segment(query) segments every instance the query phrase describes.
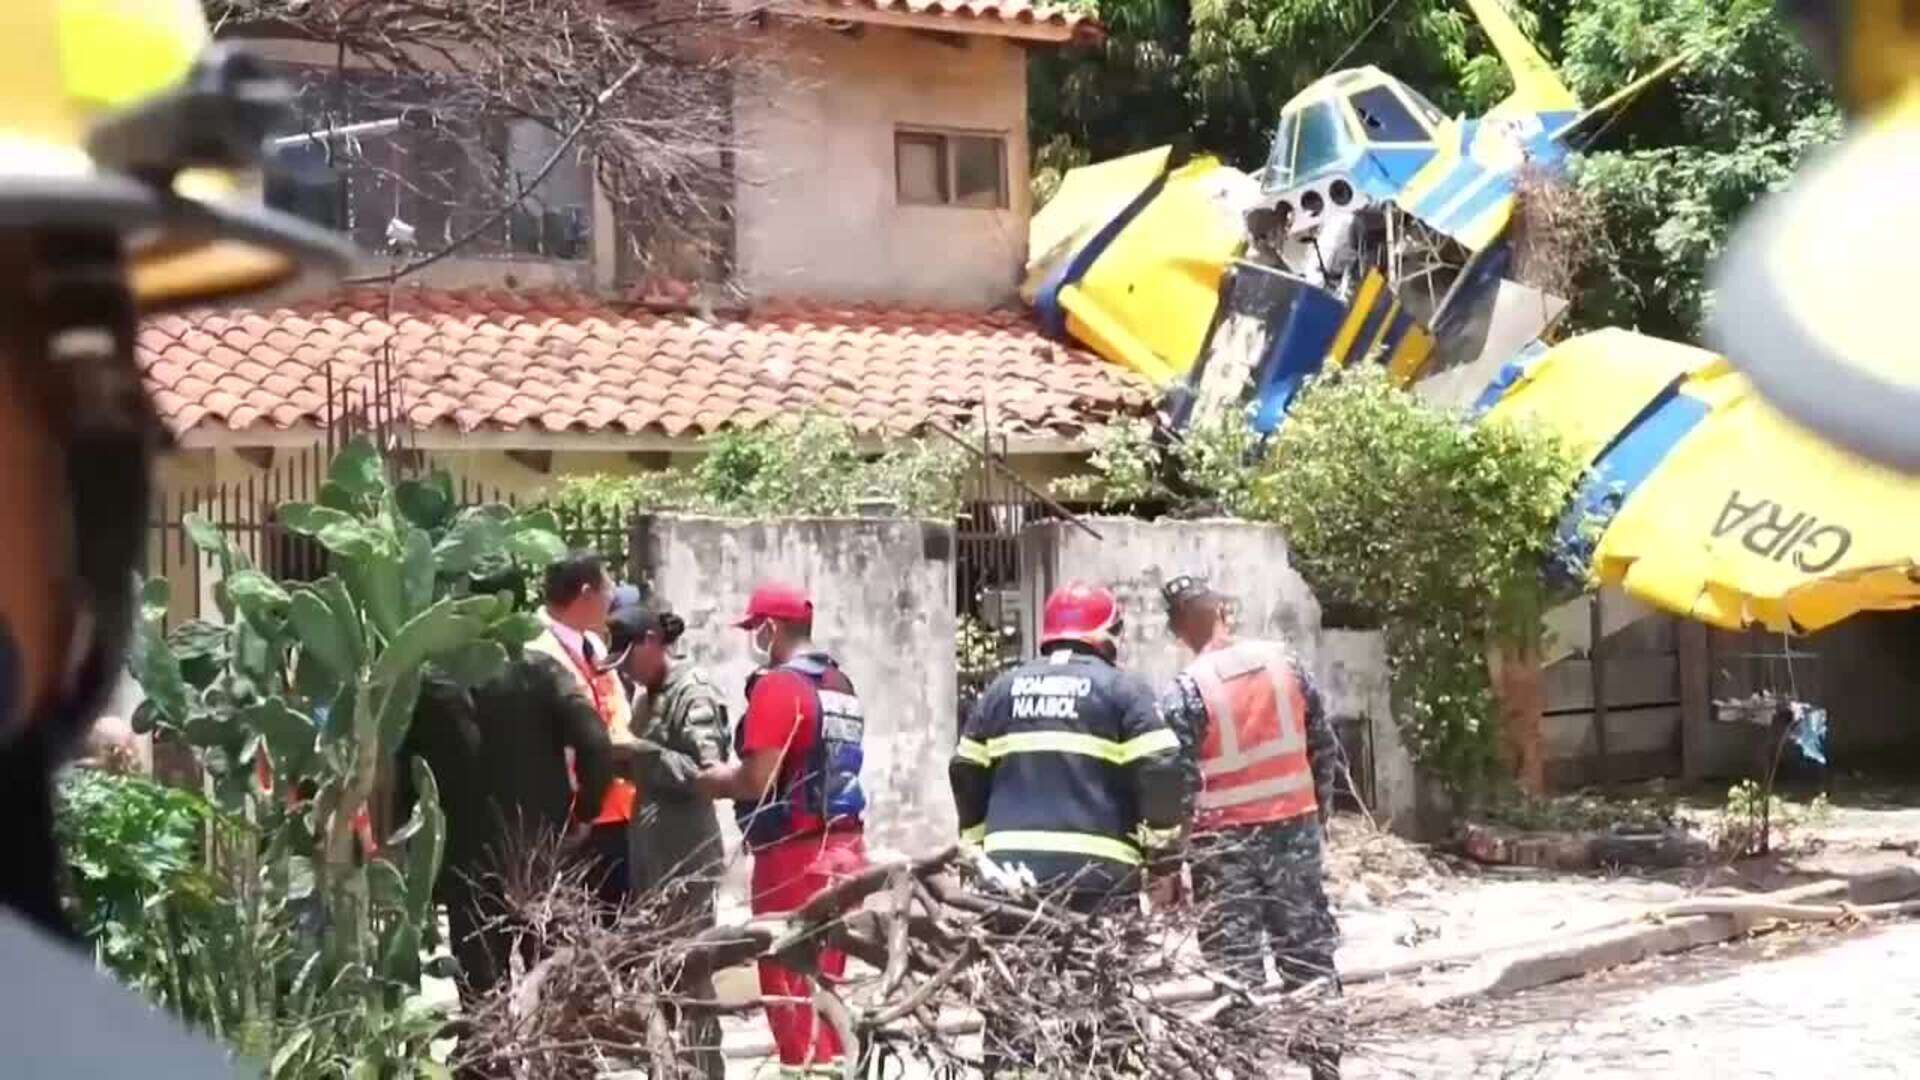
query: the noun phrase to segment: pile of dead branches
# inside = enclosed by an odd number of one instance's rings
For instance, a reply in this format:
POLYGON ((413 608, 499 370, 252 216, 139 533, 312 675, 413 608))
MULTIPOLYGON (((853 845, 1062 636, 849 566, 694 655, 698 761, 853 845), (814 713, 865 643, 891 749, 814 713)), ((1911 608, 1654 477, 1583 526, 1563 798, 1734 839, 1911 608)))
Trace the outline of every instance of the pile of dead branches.
POLYGON ((1073 1078, 1161 1077, 1202 1079, 1275 1076, 1289 1055, 1338 1036, 1338 1006, 1312 985, 1289 996, 1270 986, 1246 987, 1207 967, 1194 946, 1195 908, 1149 915, 1135 902, 1089 911, 1062 893, 1009 900, 980 888, 968 860, 952 850, 930 859, 885 863, 839 882, 791 916, 700 930, 659 897, 642 901, 617 920, 598 918, 580 882, 563 873, 520 885, 506 904, 536 959, 472 1011, 455 1060, 475 1076, 585 1078, 630 1068, 656 1078, 703 1077, 722 1012, 760 1011, 762 999, 721 1006, 709 998, 714 972, 767 957, 815 977, 814 1006, 850 1048, 845 1075, 859 1077, 875 1058, 909 1059, 953 1076, 1018 1066, 1023 1076, 1073 1078), (825 948, 843 949, 856 962, 843 982, 820 978, 819 956, 825 948))
POLYGON ((1514 257, 1512 278, 1551 296, 1570 298, 1577 296, 1581 279, 1588 269, 1606 254, 1606 235, 1604 218, 1597 204, 1560 174, 1534 166, 1520 168, 1515 177, 1515 203, 1512 238, 1514 257))

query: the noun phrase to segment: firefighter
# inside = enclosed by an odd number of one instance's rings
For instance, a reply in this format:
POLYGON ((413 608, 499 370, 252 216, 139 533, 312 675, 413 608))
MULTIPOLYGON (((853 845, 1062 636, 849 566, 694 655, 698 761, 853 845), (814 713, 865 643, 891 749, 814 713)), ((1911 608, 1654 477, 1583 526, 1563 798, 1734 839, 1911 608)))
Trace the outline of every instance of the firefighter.
POLYGON ((615 674, 602 668, 609 651, 598 633, 607 623, 615 587, 600 556, 577 551, 551 564, 546 571, 543 590, 544 605, 536 615, 543 628, 524 648, 556 663, 591 702, 607 734, 620 772, 606 787, 596 812, 575 811, 589 822, 577 840, 594 866, 591 879, 605 914, 611 919, 628 901, 633 883, 628 834, 636 797, 636 788, 625 773, 630 769, 638 740, 631 734, 631 715, 627 697, 615 674))
POLYGON ((96 972, 93 957, 74 945, 60 908, 51 798, 55 770, 79 748, 121 673, 139 602, 133 575, 143 556, 151 463, 165 436, 141 384, 134 348, 138 316, 178 306, 227 301, 312 276, 337 276, 352 256, 345 244, 241 193, 286 94, 256 61, 211 41, 199 0, 104 3, 73 0, 7 0, 0 11, 0 424, 0 546, 0 712, 0 856, 0 1035, 9 1079, 137 1076, 165 1080, 238 1075, 222 1052, 198 1040, 96 972))
POLYGON ((1039 656, 1000 676, 980 698, 966 723, 949 771, 964 841, 978 845, 1008 877, 1064 894, 1069 904, 1087 910, 1136 893, 1145 871, 1154 871, 1177 853, 1186 794, 1177 737, 1160 719, 1146 682, 1116 667, 1121 611, 1111 590, 1075 582, 1056 590, 1045 603, 1039 656))
MULTIPOLYGON (((746 711, 735 733, 736 762, 707 768, 695 784, 708 797, 732 799, 745 844, 752 855, 751 908, 755 915, 794 912, 836 881, 866 868, 863 828, 865 799, 860 780, 865 726, 862 702, 835 658, 812 644, 813 604, 803 589, 774 581, 756 587, 738 627, 747 631, 756 660, 763 665, 748 682, 746 711)), ((845 1046, 807 1003, 811 995, 808 976, 767 959, 758 966, 767 1016, 786 1076, 839 1076, 845 1046)), ((821 976, 836 981, 844 975, 846 956, 838 950, 822 948, 817 959, 821 976)))
MULTIPOLYGON (((1168 581, 1162 590, 1171 632, 1197 656, 1175 679, 1159 708, 1189 749, 1187 759, 1200 774, 1189 860, 1202 924, 1200 944, 1207 958, 1250 987, 1266 983, 1264 938, 1271 949, 1283 986, 1290 990, 1320 980, 1336 995, 1339 988, 1333 957, 1338 935, 1322 880, 1323 825, 1330 811, 1340 753, 1315 686, 1283 643, 1233 637, 1225 598, 1200 577, 1183 575, 1168 581)), ((1338 1077, 1340 1052, 1336 1038, 1309 1038, 1300 1052, 1317 1080, 1338 1077)))

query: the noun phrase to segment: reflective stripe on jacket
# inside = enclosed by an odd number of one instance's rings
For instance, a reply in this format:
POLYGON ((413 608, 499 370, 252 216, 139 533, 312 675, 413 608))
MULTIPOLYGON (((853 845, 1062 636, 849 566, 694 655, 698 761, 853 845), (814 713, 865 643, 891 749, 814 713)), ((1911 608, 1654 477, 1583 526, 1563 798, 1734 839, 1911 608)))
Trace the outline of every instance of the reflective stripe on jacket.
POLYGON ((1178 840, 1183 790, 1178 736, 1161 721, 1145 683, 1087 651, 1065 647, 1004 674, 981 696, 966 724, 950 767, 963 838, 977 843, 1003 867, 1028 869, 1038 884, 1066 882, 1095 891, 1128 885, 1148 857, 1178 840))
POLYGON ((1318 812, 1315 785, 1307 751, 1305 695, 1288 653, 1273 642, 1243 641, 1204 654, 1188 669, 1206 705, 1209 721, 1200 756, 1202 784, 1194 827, 1202 830, 1285 821, 1318 812))
MULTIPOLYGON (((631 741, 632 737, 629 727, 631 719, 630 707, 625 693, 613 672, 595 672, 584 658, 576 656, 560 642, 551 629, 547 629, 526 644, 525 648, 552 658, 571 675, 593 704, 614 744, 631 741)), ((590 820, 597 825, 631 821, 637 791, 629 778, 617 777, 609 784, 598 814, 590 820)))

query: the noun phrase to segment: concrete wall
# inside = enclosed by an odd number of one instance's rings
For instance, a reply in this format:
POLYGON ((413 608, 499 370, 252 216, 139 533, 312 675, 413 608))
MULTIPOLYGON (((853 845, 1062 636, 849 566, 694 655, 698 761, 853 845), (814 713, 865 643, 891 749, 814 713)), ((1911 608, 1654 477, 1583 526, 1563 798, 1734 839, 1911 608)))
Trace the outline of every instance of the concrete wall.
POLYGON ((1047 592, 1075 578, 1114 587, 1123 605, 1126 625, 1121 650, 1121 665, 1144 674, 1157 685, 1168 681, 1192 658, 1167 632, 1159 589, 1170 578, 1184 573, 1203 574, 1236 600, 1238 633, 1286 641, 1312 670, 1320 651, 1320 607, 1304 579, 1292 567, 1286 538, 1274 527, 1233 521, 1147 522, 1123 518, 1086 518, 1099 539, 1069 524, 1047 522, 1022 534, 1023 578, 1028 589, 1026 642, 1037 641, 1037 619, 1047 592))
POLYGON ((874 853, 928 854, 953 840, 958 825, 947 780, 947 762, 957 741, 953 537, 947 526, 900 520, 793 520, 756 522, 669 516, 643 522, 636 537, 636 575, 650 579, 657 597, 687 621, 684 642, 692 659, 705 666, 729 696, 736 720, 744 708, 744 682, 753 668, 746 634, 732 627, 755 584, 772 577, 808 587, 816 606, 816 641, 838 658, 859 692, 869 716, 864 781, 869 798, 868 841, 874 853))
POLYGON ((945 308, 978 308, 1012 301, 1025 254, 1027 213, 1026 52, 1013 42, 978 36, 942 38, 872 25, 856 35, 798 25, 790 29, 779 72, 737 88, 736 119, 744 147, 735 197, 740 280, 750 295, 923 304, 945 308), (1002 210, 900 205, 895 193, 894 132, 904 126, 1005 135, 1010 206, 1002 210))
POLYGON ((1145 675, 1156 687, 1164 686, 1192 657, 1167 632, 1159 590, 1168 578, 1184 573, 1204 574, 1235 599, 1238 633, 1286 641, 1316 677, 1329 718, 1359 721, 1371 751, 1351 747, 1357 784, 1373 791, 1375 816, 1412 835, 1422 830, 1431 795, 1420 781, 1393 721, 1385 643, 1377 632, 1322 631, 1320 606, 1306 582, 1293 567, 1286 537, 1275 527, 1234 521, 1146 522, 1131 519, 1093 518, 1087 523, 1100 534, 1098 539, 1071 525, 1053 522, 1029 529, 1021 537, 1023 579, 1026 586, 1024 640, 1032 644, 1038 638, 1038 615, 1047 591, 1076 578, 1105 584, 1117 591, 1127 620, 1120 653, 1122 666, 1145 675))

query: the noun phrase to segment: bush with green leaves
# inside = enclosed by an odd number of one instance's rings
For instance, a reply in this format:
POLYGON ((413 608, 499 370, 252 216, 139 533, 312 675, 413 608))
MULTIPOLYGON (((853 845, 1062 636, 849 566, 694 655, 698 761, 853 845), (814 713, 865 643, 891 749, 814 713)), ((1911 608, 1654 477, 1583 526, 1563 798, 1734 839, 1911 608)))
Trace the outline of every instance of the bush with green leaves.
POLYGON ((1062 478, 1053 485, 1054 494, 1063 499, 1095 503, 1108 512, 1133 512, 1163 508, 1175 516, 1244 516, 1249 506, 1259 444, 1244 415, 1230 411, 1201 422, 1179 437, 1156 429, 1150 421, 1138 419, 1108 425, 1095 433, 1089 461, 1091 473, 1062 478))
POLYGON ((188 1020, 204 1024, 210 1017, 194 1013, 199 998, 182 987, 182 973, 200 960, 200 927, 217 918, 218 892, 204 865, 204 839, 214 811, 199 795, 141 778, 76 767, 62 776, 57 790, 56 827, 67 867, 64 896, 68 917, 92 945, 101 964, 153 1001, 188 1014, 188 1020))
POLYGON ((1358 371, 1314 384, 1294 407, 1253 479, 1248 515, 1283 527, 1302 571, 1322 600, 1373 620, 1385 630, 1393 672, 1397 718, 1416 758, 1457 789, 1472 794, 1495 777, 1497 735, 1487 656, 1501 642, 1537 646, 1550 576, 1549 565, 1560 557, 1554 537, 1585 466, 1580 456, 1550 432, 1499 423, 1473 424, 1393 387, 1377 371, 1358 371))
POLYGON ((430 1068, 425 1050, 445 1019, 418 1004, 423 954, 437 934, 432 895, 445 835, 433 776, 421 761, 402 766, 398 757, 425 677, 471 686, 494 676, 539 628, 505 596, 473 592, 473 582, 553 560, 565 551, 550 512, 516 514, 501 506, 457 507, 445 474, 394 484, 376 448, 357 439, 340 452, 316 503, 283 504, 277 520, 326 549, 331 573, 317 582, 280 583, 258 569, 215 526, 190 518, 189 536, 221 568, 214 595, 222 621, 189 623, 165 634, 166 584, 150 581, 129 665, 147 695, 135 722, 192 746, 218 827, 203 855, 230 921, 211 936, 228 949, 201 1000, 171 1002, 249 1056, 270 1062, 273 1077, 410 1075, 430 1068), (396 767, 409 767, 417 797, 410 819, 374 846, 365 842, 379 780, 396 767))
POLYGON ((651 473, 563 478, 544 506, 555 514, 562 535, 577 545, 596 548, 619 566, 625 561, 625 537, 620 525, 631 512, 683 512, 745 518, 785 516, 851 516, 869 504, 883 507, 888 514, 951 521, 959 512, 969 460, 965 450, 942 438, 897 439, 875 454, 862 449, 851 426, 832 418, 813 414, 776 420, 757 428, 725 431, 706 440, 698 462, 651 473))

